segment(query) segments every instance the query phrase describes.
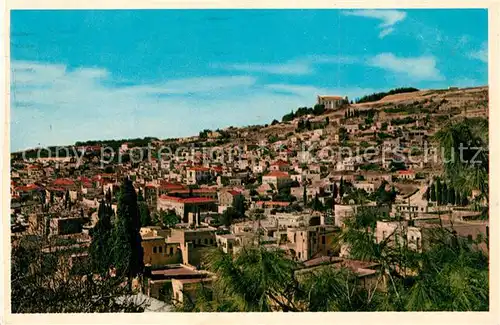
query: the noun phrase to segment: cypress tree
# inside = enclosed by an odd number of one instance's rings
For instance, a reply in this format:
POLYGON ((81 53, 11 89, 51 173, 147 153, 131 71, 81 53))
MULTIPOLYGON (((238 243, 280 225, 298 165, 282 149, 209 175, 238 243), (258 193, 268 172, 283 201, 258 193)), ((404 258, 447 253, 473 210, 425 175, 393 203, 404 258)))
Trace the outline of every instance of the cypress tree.
POLYGON ((439 205, 443 204, 442 203, 442 185, 439 178, 437 179, 436 180, 436 200, 439 205))
POLYGON ((65 202, 64 204, 65 208, 69 208, 69 198, 70 200, 69 190, 67 190, 65 194, 65 202))
POLYGON ((430 187, 427 187, 427 188, 424 194, 424 199, 428 201, 430 200, 430 187))
POLYGON ((112 230, 111 217, 113 213, 111 207, 105 204, 104 200, 102 200, 98 209, 98 221, 92 230, 91 233, 92 240, 89 249, 89 254, 93 271, 103 274, 108 271, 111 263, 111 246, 110 248, 112 230))
POLYGON ((453 188, 449 188, 448 191, 448 203, 452 205, 455 205, 455 189, 453 188))
POLYGON ((117 217, 113 231, 113 261, 118 274, 124 275, 128 276, 130 281, 136 276, 142 273, 143 269, 143 252, 141 244, 140 227, 140 218, 137 200, 137 195, 131 180, 129 178, 125 178, 121 186, 117 206, 117 217))
POLYGON ((334 182, 332 194, 334 201, 337 198, 338 194, 338 188, 335 182, 334 182))
POLYGON ((152 220, 151 216, 150 211, 147 205, 144 201, 140 201, 142 202, 138 202, 139 207, 140 219, 141 227, 144 227, 152 225, 152 220))
POLYGON ((444 205, 448 204, 448 188, 446 183, 444 183, 442 187, 442 194, 441 192, 442 201, 444 205))
POLYGON ((436 187, 434 183, 433 183, 429 186, 430 190, 430 201, 432 202, 436 202, 436 187))
POLYGON ((244 199, 243 195, 237 195, 233 200, 233 201, 232 205, 235 211, 237 212, 238 218, 243 218, 245 215, 246 208, 245 203, 245 197, 244 199))
POLYGON ((339 194, 342 199, 344 192, 344 184, 343 177, 341 177, 339 189, 339 194))
POLYGON ((110 203, 112 199, 111 191, 108 187, 107 193, 106 191, 105 197, 107 202, 110 203))
POLYGON ((307 206, 307 193, 306 186, 304 183, 303 190, 303 198, 304 206, 307 206))

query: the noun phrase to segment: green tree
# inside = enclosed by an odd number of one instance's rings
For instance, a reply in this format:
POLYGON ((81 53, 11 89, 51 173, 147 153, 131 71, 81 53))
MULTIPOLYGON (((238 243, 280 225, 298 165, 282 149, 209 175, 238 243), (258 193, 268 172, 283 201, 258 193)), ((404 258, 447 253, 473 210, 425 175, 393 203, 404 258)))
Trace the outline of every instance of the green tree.
POLYGON ((312 206, 311 206, 314 211, 322 211, 323 209, 323 205, 319 199, 318 194, 316 194, 312 203, 312 206))
POLYGON ((489 175, 488 125, 488 120, 483 118, 475 118, 471 119, 464 119, 457 122, 451 121, 446 126, 436 133, 435 138, 444 150, 444 156, 445 160, 443 164, 446 178, 454 188, 459 188, 468 193, 474 190, 479 190, 481 196, 487 203, 489 200, 489 185, 488 181, 489 175))
POLYGON ((452 205, 456 204, 455 203, 455 189, 451 187, 449 188, 448 189, 448 197, 447 202, 452 205))
POLYGON ((139 202, 139 209, 140 217, 141 227, 145 227, 150 226, 153 224, 152 219, 149 208, 145 202, 143 201, 141 202, 139 202))
MULTIPOLYGON (((127 288, 120 285, 124 282, 124 278, 119 276, 114 277, 104 276, 100 278, 94 278, 91 265, 84 260, 77 263, 70 264, 67 258, 68 250, 56 250, 54 246, 61 246, 50 239, 37 235, 22 236, 17 243, 12 246, 11 255, 11 313, 85 313, 108 312, 143 312, 145 306, 135 303, 127 288), (54 253, 47 254, 52 248, 54 253)), ((75 253, 83 252, 83 249, 73 249, 75 253)))
POLYGON ((435 182, 436 190, 436 201, 440 206, 442 203, 442 186, 441 182, 439 178, 437 178, 435 182))
POLYGON ((339 189, 339 193, 341 199, 344 195, 345 191, 345 184, 343 178, 344 177, 341 177, 340 182, 339 189))
POLYGON ((108 272, 112 262, 110 258, 111 256, 111 245, 112 226, 111 219, 113 212, 111 206, 107 205, 103 199, 98 208, 98 220, 91 232, 91 236, 92 240, 89 249, 89 255, 93 270, 98 273, 101 274, 108 272))
POLYGON ((224 226, 228 227, 232 224, 234 219, 238 218, 239 216, 238 212, 232 207, 228 207, 221 215, 219 220, 220 224, 224 225, 224 226))
POLYGON ((428 201, 430 201, 430 187, 427 187, 427 188, 424 194, 424 199, 428 201))
POLYGON ((140 218, 137 200, 137 195, 131 180, 126 177, 121 186, 118 200, 117 211, 117 219, 114 226, 113 233, 112 255, 113 255, 114 266, 119 274, 127 275, 130 281, 138 275, 142 274, 143 268, 143 252, 141 244, 140 225, 140 218))
POLYGON ((436 190, 436 186, 434 182, 429 186, 430 190, 430 201, 432 202, 436 202, 437 198, 436 190))
POLYGON ((246 204, 244 196, 240 194, 235 196, 233 201, 232 206, 238 215, 237 218, 244 218, 246 210, 246 204))
POLYGON ((70 208, 70 194, 68 189, 65 193, 64 200, 64 206, 66 209, 70 208))
POLYGON ((442 187, 442 191, 441 195, 442 199, 442 203, 445 205, 448 204, 448 187, 446 183, 444 183, 442 187))
POLYGON ((206 258, 210 270, 217 275, 213 286, 216 291, 214 295, 223 301, 225 305, 231 305, 234 311, 254 311, 259 312, 272 311, 274 305, 284 311, 299 311, 293 300, 293 291, 288 290, 297 285, 293 273, 296 268, 296 263, 284 256, 284 251, 268 249, 261 247, 249 247, 240 251, 234 259, 229 255, 219 250, 214 250, 206 258))
POLYGON ((176 224, 180 222, 180 218, 176 215, 175 211, 169 210, 171 211, 161 211, 160 214, 161 222, 162 222, 164 226, 170 228, 175 227, 176 224))
POLYGON ((108 187, 108 189, 105 196, 106 202, 110 203, 112 200, 112 196, 111 191, 108 187))
MULTIPOLYGON (((339 191, 338 186, 337 188, 336 182, 334 182, 333 187, 332 194, 332 198, 335 200, 337 198, 339 191)), ((335 202, 334 203, 335 205, 335 202)))

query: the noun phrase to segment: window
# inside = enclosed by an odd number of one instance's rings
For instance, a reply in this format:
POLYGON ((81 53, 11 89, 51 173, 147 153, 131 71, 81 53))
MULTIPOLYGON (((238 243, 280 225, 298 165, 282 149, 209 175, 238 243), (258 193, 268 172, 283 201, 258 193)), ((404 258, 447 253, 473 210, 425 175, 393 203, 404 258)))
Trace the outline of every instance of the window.
POLYGON ((174 248, 172 247, 170 247, 170 255, 173 255, 174 251, 174 248))
POLYGON ((206 237, 204 240, 205 245, 208 245, 208 240, 206 237))
POLYGON ((231 242, 229 242, 229 247, 227 248, 232 249, 233 247, 233 246, 231 242))
POLYGON ((213 239, 211 237, 210 241, 210 245, 213 245, 213 239))
POLYGON ((326 237, 324 236, 322 236, 322 244, 325 245, 326 243, 326 237))
POLYGON ((301 257, 301 253, 299 251, 298 256, 300 260, 301 257))
POLYGON ((157 249, 155 245, 153 248, 153 253, 156 253, 157 251, 157 249))
POLYGON ((472 243, 473 240, 472 235, 468 235, 467 238, 469 243, 472 243))
POLYGON ((163 248, 161 245, 159 248, 158 246, 159 252, 159 253, 163 253, 163 248))

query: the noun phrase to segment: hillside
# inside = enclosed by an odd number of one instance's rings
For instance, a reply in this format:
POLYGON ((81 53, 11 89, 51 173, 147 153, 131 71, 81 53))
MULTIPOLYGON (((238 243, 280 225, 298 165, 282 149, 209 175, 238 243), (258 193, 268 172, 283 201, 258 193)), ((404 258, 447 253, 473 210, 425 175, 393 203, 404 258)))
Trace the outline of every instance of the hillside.
POLYGON ((312 121, 320 121, 328 118, 339 127, 344 124, 351 123, 350 119, 345 120, 344 117, 347 110, 357 110, 362 111, 373 110, 377 112, 380 122, 389 121, 394 118, 400 118, 410 116, 415 116, 422 117, 429 114, 431 129, 436 129, 450 118, 484 116, 488 117, 488 86, 471 88, 453 89, 423 90, 415 92, 389 95, 377 101, 366 103, 352 104, 342 109, 334 111, 328 110, 323 114, 317 116, 303 117, 297 118, 290 122, 280 123, 258 128, 254 127, 251 129, 245 128, 237 129, 241 132, 248 133, 248 138, 259 139, 266 138, 270 136, 276 136, 281 138, 285 135, 296 130, 298 120, 308 118, 312 121))

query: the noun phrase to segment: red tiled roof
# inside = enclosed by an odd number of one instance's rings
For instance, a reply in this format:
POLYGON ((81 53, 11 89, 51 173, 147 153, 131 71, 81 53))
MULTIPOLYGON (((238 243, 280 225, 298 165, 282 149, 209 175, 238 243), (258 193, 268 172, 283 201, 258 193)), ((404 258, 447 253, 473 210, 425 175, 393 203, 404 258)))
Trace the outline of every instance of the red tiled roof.
POLYGON ((290 202, 271 201, 258 201, 255 203, 259 206, 264 206, 262 205, 269 206, 289 206, 290 202))
POLYGON ((34 184, 29 184, 25 186, 20 186, 15 189, 19 192, 27 192, 37 190, 41 190, 42 188, 34 184))
POLYGON ((402 170, 398 171, 398 174, 414 174, 414 171, 410 170, 402 170))
POLYGON ((237 195, 241 195, 241 192, 234 190, 230 190, 232 191, 228 191, 231 195, 235 196, 237 195))
POLYGON ((290 175, 286 172, 277 171, 273 171, 264 176, 268 176, 282 178, 288 178, 289 176, 290 175))
POLYGON ((164 182, 160 182, 160 188, 162 189, 175 190, 179 190, 186 189, 186 187, 182 184, 176 183, 164 182))
POLYGON ((79 178, 77 179, 83 183, 91 183, 92 181, 91 179, 83 176, 79 176, 81 177, 77 177, 79 178))
POLYGON ((199 166, 195 166, 197 167, 192 167, 188 168, 188 170, 201 171, 209 171, 210 169, 210 168, 199 166))
POLYGON ((53 183, 53 185, 66 186, 71 186, 75 184, 73 180, 66 178, 59 178, 61 179, 56 179, 53 183))
MULTIPOLYGON (((193 188, 192 193, 214 193, 218 192, 214 189, 202 188, 198 189, 194 189, 193 188)), ((178 189, 180 190, 175 190, 169 191, 169 193, 184 194, 186 194, 190 192, 190 190, 188 189, 178 189)))
POLYGON ((176 201, 177 202, 186 204, 199 203, 214 203, 215 199, 208 198, 202 197, 198 197, 182 198, 171 196, 165 195, 161 195, 160 198, 162 200, 176 201))

